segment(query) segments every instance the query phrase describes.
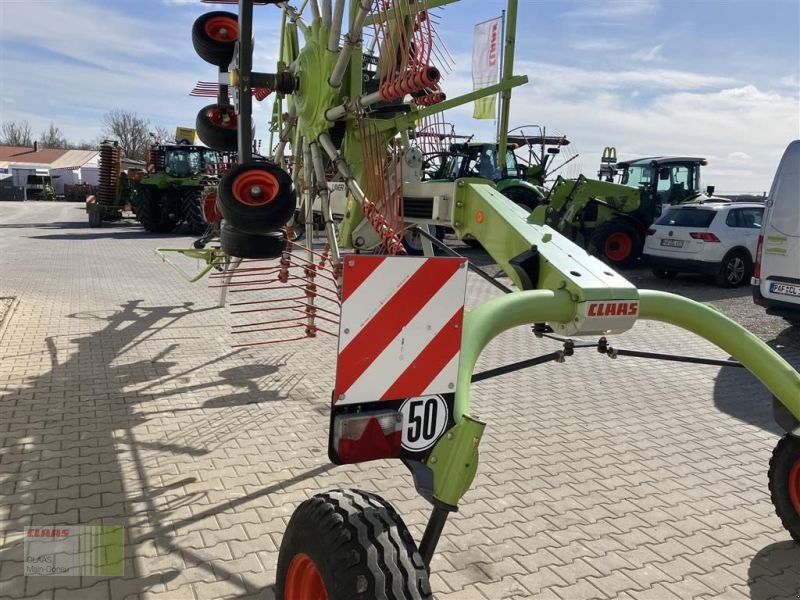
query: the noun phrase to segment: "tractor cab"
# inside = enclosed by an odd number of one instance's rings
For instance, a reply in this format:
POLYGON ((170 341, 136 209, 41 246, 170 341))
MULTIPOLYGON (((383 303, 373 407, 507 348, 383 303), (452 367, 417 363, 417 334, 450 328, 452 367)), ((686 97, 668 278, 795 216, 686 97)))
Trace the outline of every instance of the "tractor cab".
POLYGON ((614 169, 620 184, 639 189, 641 193, 643 207, 648 205, 659 215, 663 206, 698 200, 702 196, 701 183, 701 167, 707 164, 706 158, 690 157, 653 157, 615 163, 614 169))
POLYGON ((217 165, 220 159, 217 151, 202 146, 174 145, 157 145, 150 149, 148 159, 148 171, 152 173, 158 173, 162 172, 171 177, 178 178, 194 178, 206 173, 217 165))
POLYGON ((505 163, 498 159, 498 145, 494 143, 462 143, 450 145, 450 157, 444 162, 439 171, 432 179, 439 179, 454 180, 467 177, 487 179, 496 182, 507 179, 524 177, 524 169, 518 162, 514 150, 511 146, 507 149, 505 163))

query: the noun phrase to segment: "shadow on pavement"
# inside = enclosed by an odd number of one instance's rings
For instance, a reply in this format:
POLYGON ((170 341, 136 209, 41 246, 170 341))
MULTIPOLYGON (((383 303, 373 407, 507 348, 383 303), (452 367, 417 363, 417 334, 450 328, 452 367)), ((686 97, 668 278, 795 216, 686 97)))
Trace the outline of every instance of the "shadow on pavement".
MULTIPOLYGON (((52 368, 42 375, 26 378, 0 392, 0 438, 0 449, 4 450, 0 467, 0 490, 7 508, 3 530, 20 535, 24 526, 114 524, 126 527, 126 580, 111 579, 103 596, 118 597, 138 594, 176 578, 181 571, 168 570, 158 573, 138 573, 133 543, 149 540, 168 552, 178 550, 187 567, 195 566, 210 572, 215 579, 236 582, 242 593, 267 593, 271 590, 225 568, 224 561, 210 561, 208 556, 175 543, 175 532, 181 527, 254 500, 331 469, 334 465, 325 465, 235 499, 231 499, 176 523, 174 511, 191 504, 197 494, 162 498, 168 491, 197 483, 193 476, 175 481, 161 475, 152 482, 148 474, 154 451, 193 458, 207 455, 214 447, 208 445, 216 426, 229 426, 234 415, 226 410, 200 428, 155 441, 137 439, 136 427, 147 422, 152 414, 174 412, 141 410, 151 401, 224 384, 242 388, 244 392, 208 401, 203 405, 175 410, 201 410, 208 407, 236 407, 246 395, 249 403, 256 399, 262 402, 285 397, 284 387, 274 392, 260 390, 258 380, 276 372, 280 365, 238 366, 220 371, 218 380, 187 386, 189 373, 210 367, 237 354, 237 350, 174 374, 176 363, 165 360, 178 344, 172 344, 150 359, 115 365, 115 361, 188 315, 214 308, 195 310, 190 302, 174 306, 145 306, 140 299, 126 302, 120 310, 67 316, 105 322, 102 327, 75 339, 68 358, 60 360, 53 338, 45 341, 52 368), (123 590, 113 591, 118 584, 124 583, 123 590)), ((33 597, 45 590, 56 588, 83 589, 96 585, 98 578, 60 577, 23 577, 22 537, 10 537, 0 552, 0 595, 33 597)))
POLYGON ((800 544, 788 541, 769 545, 758 552, 751 562, 748 573, 748 585, 750 589, 750 596, 752 600, 770 600, 800 598, 800 544))
MULTIPOLYGON (((768 389, 753 375, 747 369, 733 368, 721 368, 716 378, 714 389, 714 404, 721 411, 739 420, 759 427, 782 437, 784 431, 773 421, 772 396, 768 389)), ((766 343, 796 369, 800 368, 800 355, 797 351, 797 333, 792 327, 784 329, 774 340, 766 343)))
MULTIPOLYGON (((27 236, 31 239, 85 241, 99 239, 140 239, 144 238, 159 239, 169 239, 173 238, 177 235, 182 235, 191 236, 189 232, 183 233, 179 231, 168 233, 151 233, 141 229, 126 231, 109 230, 105 231, 98 231, 95 229, 91 229, 92 233, 77 232, 73 233, 53 234, 33 236, 27 236)), ((87 225, 87 231, 90 231, 87 225)))

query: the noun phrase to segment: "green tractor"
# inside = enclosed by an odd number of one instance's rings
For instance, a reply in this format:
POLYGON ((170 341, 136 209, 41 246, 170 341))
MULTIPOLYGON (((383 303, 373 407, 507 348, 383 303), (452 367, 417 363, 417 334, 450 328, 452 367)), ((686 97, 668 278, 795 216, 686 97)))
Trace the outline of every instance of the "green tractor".
POLYGON ((157 233, 165 233, 173 231, 180 225, 184 223, 193 235, 202 235, 208 227, 204 220, 201 195, 206 179, 210 173, 214 173, 221 158, 217 151, 205 147, 186 145, 168 145, 162 144, 152 146, 147 155, 147 174, 137 186, 133 199, 133 205, 138 220, 147 231, 157 233))
POLYGON ((511 145, 507 150, 505 163, 498 160, 498 143, 465 142, 450 145, 449 152, 426 157, 423 169, 423 180, 438 181, 453 181, 464 178, 478 178, 495 182, 495 188, 513 202, 529 212, 541 203, 545 196, 543 188, 526 180, 527 168, 520 163, 511 145))
MULTIPOLYGON (((548 193, 543 204, 532 213, 531 222, 549 225, 614 266, 630 266, 641 255, 647 231, 661 213, 664 206, 688 202, 703 202, 712 198, 713 188, 709 187, 706 194, 701 191, 701 167, 707 164, 706 158, 696 157, 654 157, 618 162, 614 148, 606 148, 601 161, 600 180, 589 179, 582 175, 575 179, 565 179, 558 177, 548 193)), ((725 199, 713 198, 717 202, 725 199)))

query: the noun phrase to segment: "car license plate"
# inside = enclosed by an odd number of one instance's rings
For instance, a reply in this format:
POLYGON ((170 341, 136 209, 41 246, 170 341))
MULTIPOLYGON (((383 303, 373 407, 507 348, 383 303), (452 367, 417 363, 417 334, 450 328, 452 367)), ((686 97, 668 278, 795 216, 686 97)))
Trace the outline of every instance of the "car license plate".
POLYGON ((800 296, 800 286, 793 285, 781 283, 771 282, 770 285, 769 290, 771 293, 794 296, 800 296))
POLYGON ((684 242, 683 240, 667 239, 661 239, 661 246, 680 248, 683 246, 684 242))

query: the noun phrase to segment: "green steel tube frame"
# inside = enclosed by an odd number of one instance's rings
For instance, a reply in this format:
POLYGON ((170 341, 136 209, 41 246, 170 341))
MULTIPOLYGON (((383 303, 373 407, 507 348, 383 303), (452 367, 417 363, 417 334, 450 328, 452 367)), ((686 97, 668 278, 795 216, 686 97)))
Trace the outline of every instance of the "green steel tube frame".
MULTIPOLYGON (((456 424, 436 445, 428 460, 428 466, 434 474, 434 498, 450 506, 456 506, 471 484, 477 470, 478 446, 485 425, 470 416, 470 395, 471 379, 480 354, 493 339, 508 329, 527 324, 547 322, 554 323, 570 321, 576 313, 577 304, 566 290, 530 290, 516 292, 493 298, 467 313, 464 320, 460 360, 453 411, 456 424)), ((651 290, 639 290, 639 319, 662 321, 690 331, 714 344, 742 363, 800 421, 800 374, 763 341, 740 325, 711 307, 677 295, 651 290)))

